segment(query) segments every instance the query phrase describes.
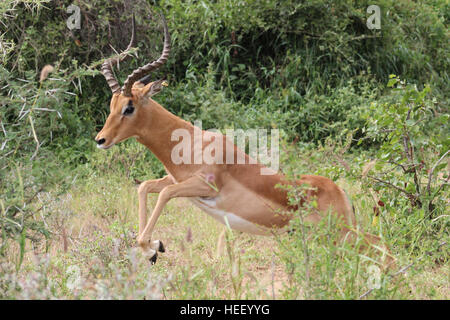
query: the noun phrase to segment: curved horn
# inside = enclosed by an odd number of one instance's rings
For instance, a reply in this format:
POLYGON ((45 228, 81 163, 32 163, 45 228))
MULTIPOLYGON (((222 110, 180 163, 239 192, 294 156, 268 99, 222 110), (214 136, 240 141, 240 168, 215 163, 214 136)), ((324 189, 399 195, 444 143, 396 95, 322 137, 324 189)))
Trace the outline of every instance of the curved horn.
POLYGON ((135 32, 136 34, 135 25, 135 17, 133 13, 132 24, 132 34, 130 42, 126 50, 118 56, 114 58, 110 58, 104 61, 101 67, 101 71, 106 79, 107 82, 111 89, 114 94, 119 92, 120 86, 118 82, 113 73, 112 69, 114 65, 118 65, 118 63, 124 61, 128 56, 127 52, 133 47, 135 40, 135 32))
POLYGON ((131 90, 134 83, 135 82, 147 74, 163 65, 167 61, 170 51, 171 47, 170 42, 170 35, 168 29, 167 23, 165 17, 161 13, 162 22, 163 20, 164 34, 164 44, 163 51, 161 55, 158 59, 139 68, 133 71, 127 78, 122 89, 122 95, 130 97, 131 95, 131 90))

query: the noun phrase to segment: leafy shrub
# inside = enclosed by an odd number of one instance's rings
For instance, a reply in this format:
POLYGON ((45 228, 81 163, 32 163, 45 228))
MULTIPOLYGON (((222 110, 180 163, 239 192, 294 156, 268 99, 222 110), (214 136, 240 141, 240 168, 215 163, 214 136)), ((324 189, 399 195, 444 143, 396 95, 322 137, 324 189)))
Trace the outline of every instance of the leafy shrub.
MULTIPOLYGON (((28 73, 28 78, 20 80, 15 80, 8 71, 0 67, 1 78, 0 86, 8 88, 8 95, 0 101, 0 123, 3 137, 0 150, 0 200, 2 215, 1 221, 2 243, 2 254, 9 238, 16 238, 20 244, 22 255, 24 249, 26 237, 36 241, 36 234, 41 234, 48 238, 49 234, 42 222, 36 219, 35 215, 42 209, 34 206, 34 199, 57 182, 61 193, 65 190, 69 180, 63 167, 57 161, 48 161, 57 153, 47 148, 56 140, 69 142, 59 136, 71 132, 75 137, 80 131, 70 132, 77 129, 77 123, 64 108, 63 102, 68 91, 67 82, 58 76, 37 82, 33 72, 28 73)), ((62 161, 70 157, 59 157, 62 161)))
POLYGON ((382 226, 401 246, 406 246, 410 252, 422 256, 434 256, 434 261, 439 264, 445 263, 440 254, 435 255, 446 242, 450 220, 447 215, 449 170, 448 158, 449 154, 448 127, 449 116, 432 95, 430 87, 426 86, 422 91, 414 85, 409 84, 392 75, 389 84, 395 93, 389 102, 374 103, 366 114, 368 137, 379 142, 379 148, 371 161, 366 161, 362 169, 362 177, 365 188, 374 198, 374 225, 381 228, 381 219, 387 223, 382 226))
MULTIPOLYGON (((388 85, 397 91, 394 103, 374 103, 365 115, 368 122, 368 138, 382 142, 376 154, 376 161, 366 168, 365 172, 375 183, 375 191, 383 187, 389 190, 388 198, 409 202, 410 206, 421 208, 424 215, 430 218, 442 211, 445 205, 445 192, 448 185, 449 172, 445 170, 448 166, 446 159, 449 153, 449 144, 448 137, 450 132, 448 126, 449 114, 440 112, 436 99, 427 98, 431 89, 427 86, 421 91, 416 86, 407 83, 392 75, 388 85), (372 165, 376 175, 368 175, 372 165)), ((397 205, 400 203, 390 203, 390 205, 397 205)))
MULTIPOLYGON (((18 1, 8 0, 2 4, 2 12, 5 23, 0 26, 3 51, 2 60, 13 78, 23 77, 26 71, 39 70, 47 63, 55 64, 58 69, 70 72, 98 61, 111 53, 110 43, 118 50, 125 47, 129 40, 130 31, 129 20, 133 11, 136 15, 139 41, 138 57, 124 64, 116 74, 122 79, 131 71, 159 53, 162 43, 156 12, 163 12, 167 17, 172 35, 173 49, 167 66, 155 74, 155 78, 166 72, 174 84, 188 80, 191 72, 197 75, 205 74, 212 67, 214 88, 225 93, 226 97, 253 106, 256 96, 272 97, 283 113, 298 113, 298 104, 305 105, 317 95, 326 98, 333 95, 336 88, 348 86, 348 80, 366 72, 383 84, 388 74, 395 73, 420 85, 432 80, 446 97, 449 43, 445 25, 447 21, 445 0, 426 3, 387 0, 381 1, 382 30, 369 30, 365 25, 369 1, 360 2, 320 0, 304 2, 290 1, 263 1, 222 0, 207 4, 203 2, 163 0, 151 6, 143 0, 117 1, 94 0, 89 3, 75 2, 81 8, 82 29, 70 31, 65 24, 69 16, 66 10, 71 1, 47 1, 35 0, 33 10, 18 1), (14 18, 25 17, 17 23, 14 18)), ((82 108, 75 110, 74 117, 98 125, 102 123, 110 93, 101 75, 97 71, 94 78, 85 78, 76 85, 81 89, 76 103, 82 108)), ((192 86, 175 86, 181 99, 189 96, 192 86)), ((304 139, 321 139, 326 132, 314 132, 304 139)), ((170 106, 173 111, 187 111, 182 103, 170 106)), ((342 121, 331 116, 322 120, 342 121)), ((92 129, 85 131, 87 136, 92 133, 92 129)), ((331 108, 319 109, 326 113, 331 108)))

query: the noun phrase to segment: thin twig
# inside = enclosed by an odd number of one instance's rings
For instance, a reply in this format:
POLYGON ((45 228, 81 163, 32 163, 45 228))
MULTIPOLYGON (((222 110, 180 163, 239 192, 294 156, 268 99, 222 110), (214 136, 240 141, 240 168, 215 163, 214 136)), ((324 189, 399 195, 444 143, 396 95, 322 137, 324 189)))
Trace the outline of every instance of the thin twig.
POLYGON ((390 276, 393 277, 394 277, 400 274, 405 272, 406 271, 414 265, 414 261, 413 263, 411 263, 408 265, 402 268, 398 271, 392 275, 390 276))
POLYGON ((374 289, 375 288, 372 288, 370 289, 360 296, 359 299, 361 299, 365 297, 371 293, 374 289))
MULTIPOLYGON (((411 166, 413 166, 408 170, 412 170, 412 171, 414 175, 414 181, 417 194, 417 195, 421 195, 420 188, 420 184, 417 175, 417 171, 415 166, 414 165, 414 147, 411 143, 410 136, 409 138, 408 132, 405 132, 403 139, 404 148, 406 156, 409 161, 411 166)), ((406 117, 405 122, 409 120, 411 115, 412 109, 412 105, 409 109, 406 117)))
POLYGON ((409 196, 415 197, 415 196, 404 189, 396 186, 391 183, 380 179, 369 175, 367 177, 390 186, 404 193, 409 196))
POLYGON ((432 218, 432 222, 434 222, 441 218, 446 217, 450 217, 450 215, 441 215, 437 217, 433 219, 432 218))
POLYGON ((31 113, 28 117, 30 122, 31 127, 34 139, 36 143, 36 147, 35 151, 31 157, 30 160, 33 160, 37 154, 40 146, 39 140, 38 140, 31 115, 31 113))
POLYGON ((444 154, 434 165, 430 171, 428 178, 428 179, 427 189, 429 196, 431 192, 430 190, 431 186, 431 182, 433 174, 436 168, 443 159, 449 154, 450 150, 446 150, 448 151, 444 153, 444 154))
POLYGON ((450 173, 445 180, 438 189, 435 193, 430 201, 431 202, 433 201, 435 197, 439 194, 441 190, 444 186, 445 185, 447 184, 450 179, 450 173))

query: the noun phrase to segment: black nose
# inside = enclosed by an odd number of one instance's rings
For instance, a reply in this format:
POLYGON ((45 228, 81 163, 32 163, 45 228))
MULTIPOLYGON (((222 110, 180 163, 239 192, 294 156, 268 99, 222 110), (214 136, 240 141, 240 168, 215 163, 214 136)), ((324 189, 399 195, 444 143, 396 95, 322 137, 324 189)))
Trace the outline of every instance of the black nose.
POLYGON ((96 140, 96 141, 98 145, 102 145, 105 141, 105 140, 106 139, 102 138, 98 140, 96 140))

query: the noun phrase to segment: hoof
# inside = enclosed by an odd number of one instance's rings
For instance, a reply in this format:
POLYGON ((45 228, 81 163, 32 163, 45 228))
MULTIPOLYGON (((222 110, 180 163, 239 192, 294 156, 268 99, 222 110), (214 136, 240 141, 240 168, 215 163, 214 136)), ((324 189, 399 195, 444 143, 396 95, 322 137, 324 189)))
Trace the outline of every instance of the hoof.
POLYGON ((165 252, 165 248, 162 242, 163 241, 159 241, 159 245, 158 250, 159 252, 163 253, 165 252))
POLYGON ((156 263, 158 254, 157 253, 156 251, 155 254, 150 258, 149 259, 150 264, 153 265, 156 263))

